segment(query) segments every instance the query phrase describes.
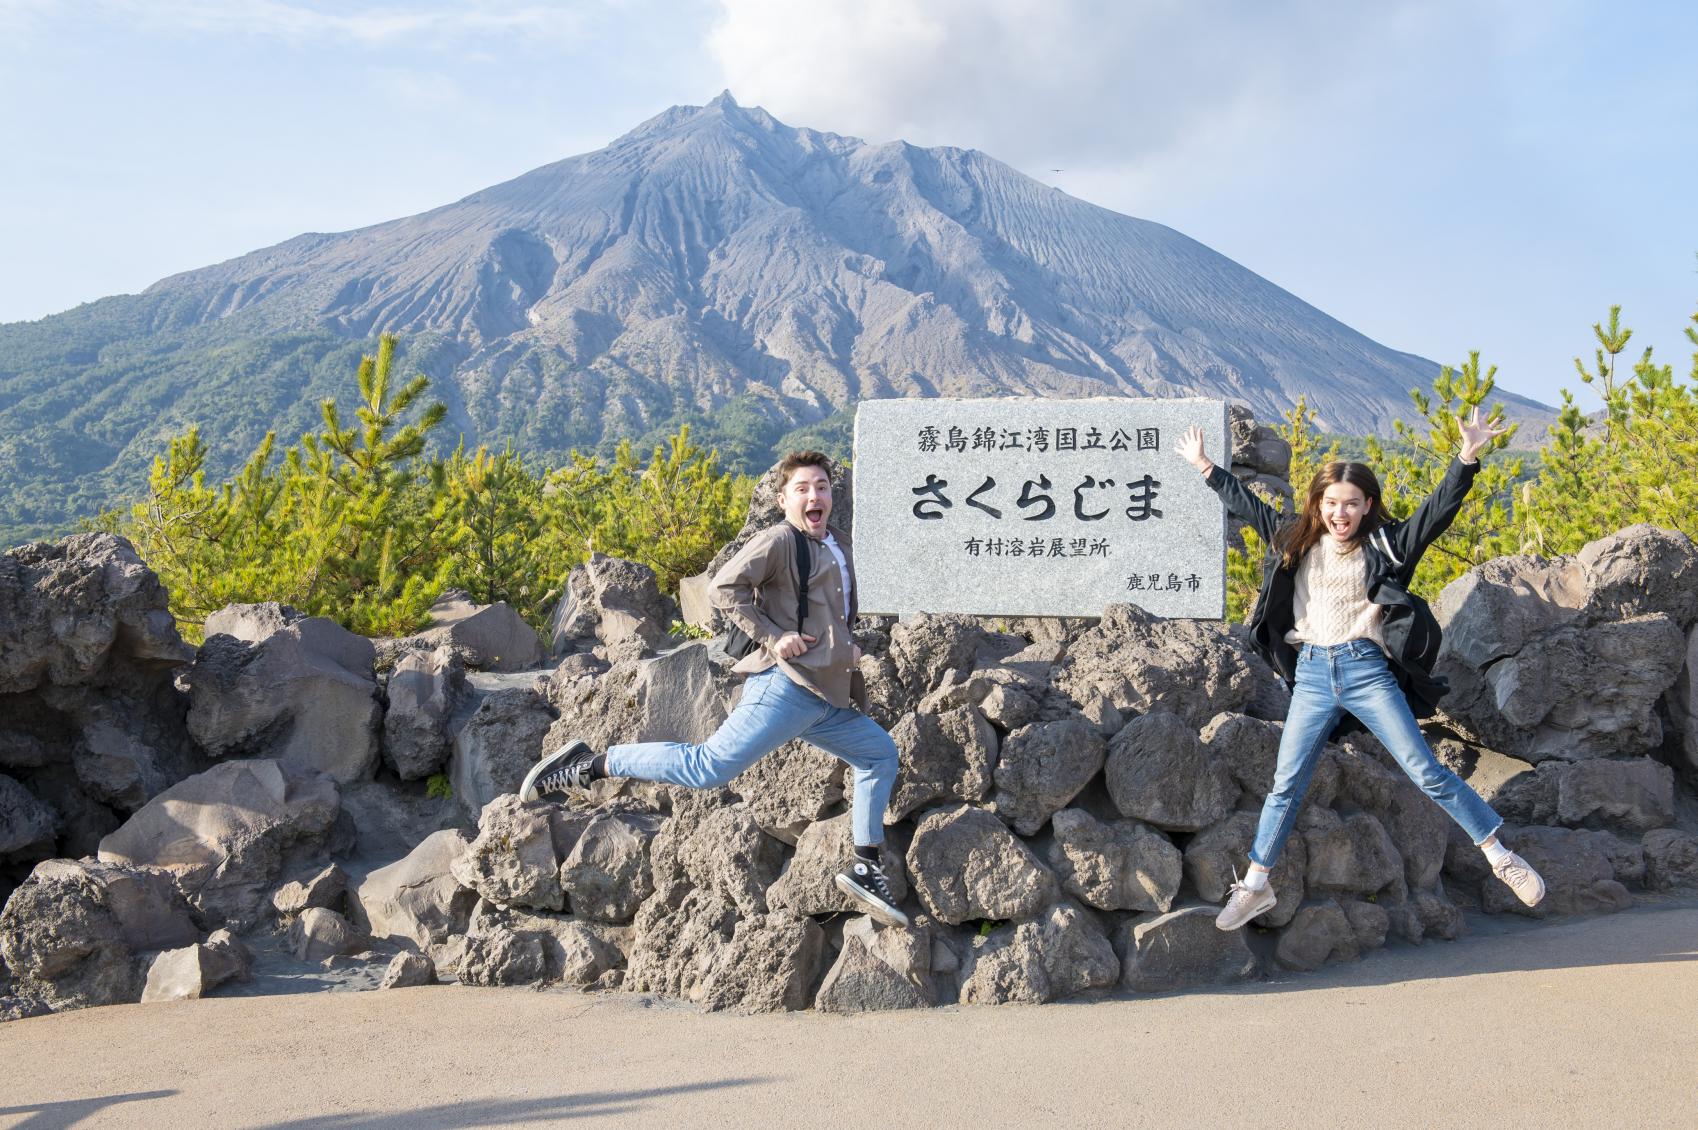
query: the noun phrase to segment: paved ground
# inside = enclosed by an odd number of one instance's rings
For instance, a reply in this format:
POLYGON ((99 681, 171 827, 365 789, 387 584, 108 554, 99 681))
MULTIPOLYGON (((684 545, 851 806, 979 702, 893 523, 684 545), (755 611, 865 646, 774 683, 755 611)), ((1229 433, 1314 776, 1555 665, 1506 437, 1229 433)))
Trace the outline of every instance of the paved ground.
POLYGON ((1535 1127, 1698 1126, 1698 907, 1687 902, 1557 925, 1483 923, 1463 942, 1396 947, 1316 975, 1219 992, 1053 1005, 838 1017, 810 1015, 720 1016, 635 996, 440 987, 389 992, 323 993, 106 1008, 0 1025, 0 1127, 328 1127, 332 1130, 609 1123, 732 1126, 1284 1126, 1535 1127))

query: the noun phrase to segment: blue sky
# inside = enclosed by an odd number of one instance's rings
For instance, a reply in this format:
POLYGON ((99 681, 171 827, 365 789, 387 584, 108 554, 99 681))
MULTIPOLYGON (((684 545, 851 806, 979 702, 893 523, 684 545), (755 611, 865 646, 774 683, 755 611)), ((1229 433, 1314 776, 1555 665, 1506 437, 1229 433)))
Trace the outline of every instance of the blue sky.
POLYGON ((1570 358, 1591 353, 1590 326, 1618 301, 1637 337, 1686 374, 1691 358, 1682 330, 1698 304, 1698 5, 1471 2, 1110 3, 1079 0, 634 0, 369 3, 298 0, 0 0, 0 129, 9 168, 0 185, 0 321, 34 318, 311 231, 338 231, 422 211, 553 160, 598 147, 672 103, 700 104, 724 88, 790 123, 865 137, 978 148, 1077 196, 1184 231, 1383 343, 1447 363, 1480 348, 1506 387, 1554 403, 1562 386, 1579 388, 1570 358))

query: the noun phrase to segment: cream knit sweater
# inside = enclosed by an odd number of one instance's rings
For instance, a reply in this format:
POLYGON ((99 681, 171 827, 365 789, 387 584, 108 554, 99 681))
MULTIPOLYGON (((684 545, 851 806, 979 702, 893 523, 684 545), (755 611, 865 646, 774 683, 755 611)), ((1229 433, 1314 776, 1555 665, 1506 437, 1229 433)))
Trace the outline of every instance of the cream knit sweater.
POLYGON ((1367 599, 1365 555, 1360 544, 1344 548, 1332 536, 1323 536, 1305 555, 1295 573, 1294 626, 1286 635, 1286 641, 1295 645, 1305 643, 1326 646, 1367 638, 1384 647, 1381 623, 1383 609, 1367 599))

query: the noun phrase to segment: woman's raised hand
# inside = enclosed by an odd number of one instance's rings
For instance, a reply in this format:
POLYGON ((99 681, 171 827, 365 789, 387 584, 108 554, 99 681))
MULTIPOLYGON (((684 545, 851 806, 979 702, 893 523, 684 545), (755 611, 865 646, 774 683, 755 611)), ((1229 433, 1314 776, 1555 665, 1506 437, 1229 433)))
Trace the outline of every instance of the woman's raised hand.
POLYGON ((1212 470, 1214 465, 1205 452, 1203 430, 1197 426, 1191 426, 1184 431, 1173 451, 1184 459, 1205 476, 1212 470))
POLYGON ((1459 458, 1466 463, 1476 462, 1479 452, 1496 439, 1510 431, 1509 425, 1502 420, 1481 422, 1479 405, 1475 405, 1469 418, 1459 416, 1458 421, 1462 442, 1459 458))

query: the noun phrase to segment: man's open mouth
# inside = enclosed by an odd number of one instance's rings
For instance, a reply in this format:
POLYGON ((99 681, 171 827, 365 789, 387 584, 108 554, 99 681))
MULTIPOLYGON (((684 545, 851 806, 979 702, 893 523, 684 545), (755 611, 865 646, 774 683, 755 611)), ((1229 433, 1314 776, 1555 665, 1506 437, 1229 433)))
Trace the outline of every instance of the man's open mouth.
POLYGON ((804 515, 808 522, 815 525, 820 524, 824 521, 824 512, 823 508, 814 507, 804 511, 804 515))

